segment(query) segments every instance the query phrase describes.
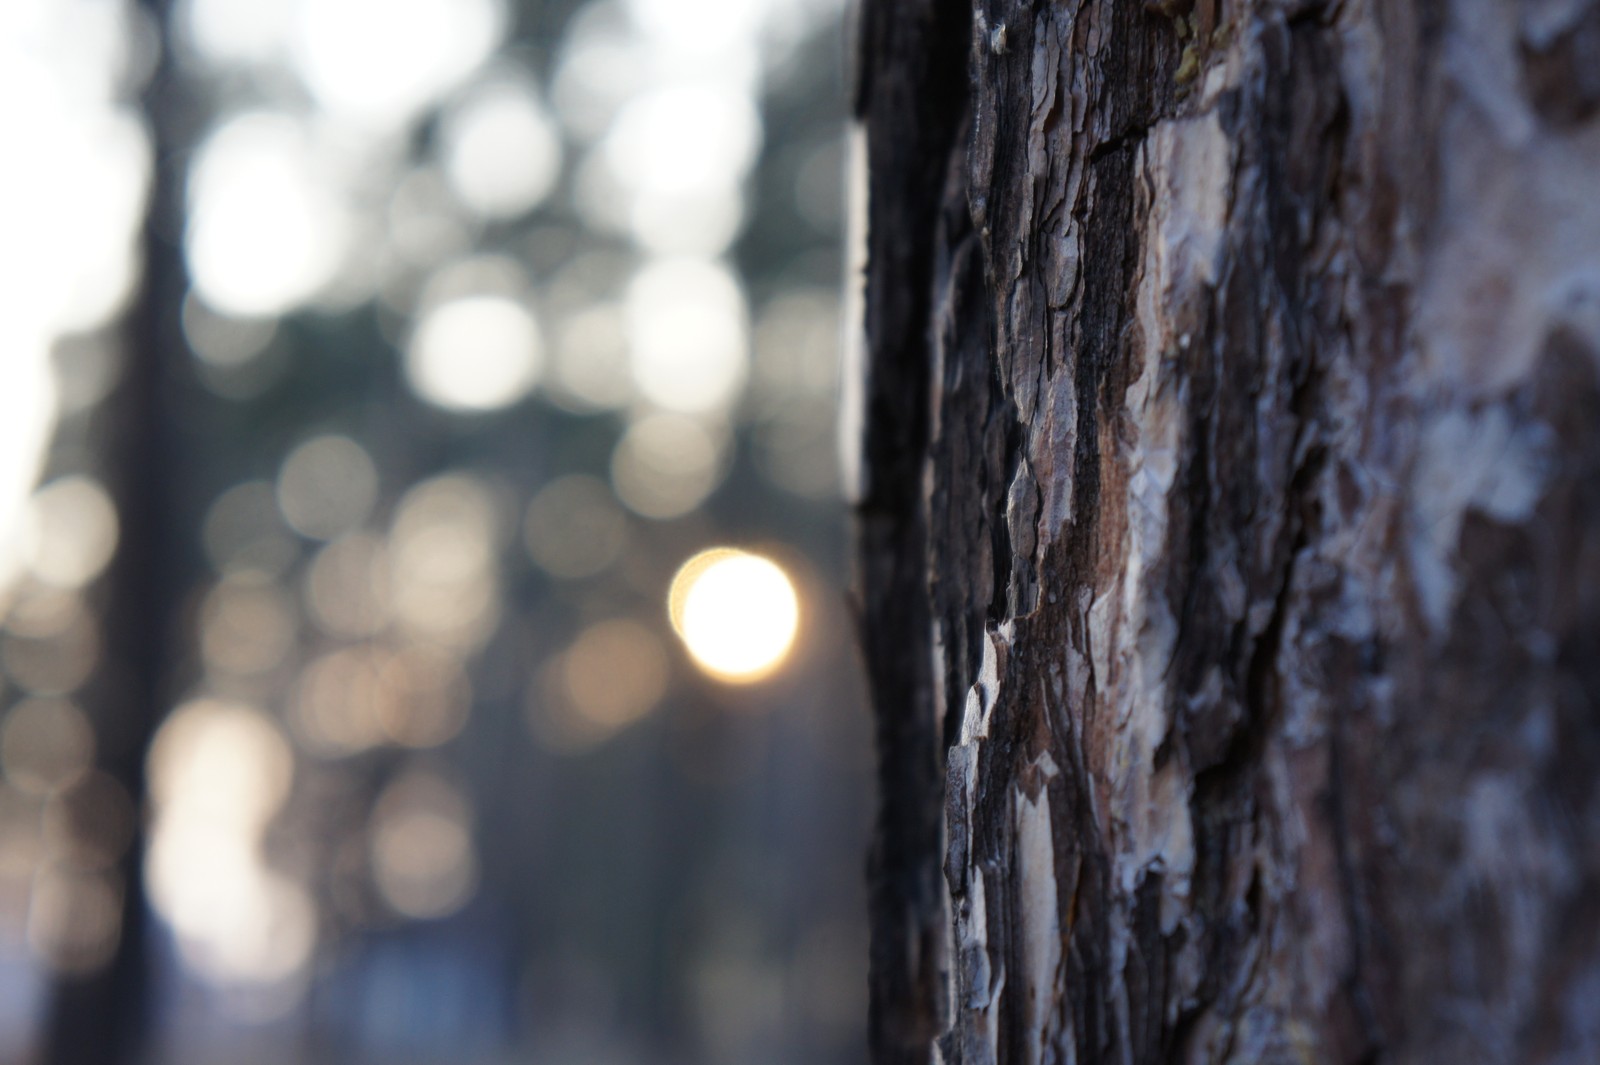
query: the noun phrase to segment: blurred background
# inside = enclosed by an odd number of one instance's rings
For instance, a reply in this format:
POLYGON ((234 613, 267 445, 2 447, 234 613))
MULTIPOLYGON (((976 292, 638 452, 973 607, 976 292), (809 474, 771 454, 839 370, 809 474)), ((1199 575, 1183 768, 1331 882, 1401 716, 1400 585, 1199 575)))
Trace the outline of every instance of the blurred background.
POLYGON ((0 582, 0 1061, 78 1064, 863 1062, 866 941, 863 878, 871 746, 841 584, 847 543, 835 448, 845 186, 842 0, 5 0, 0 23, 0 582))

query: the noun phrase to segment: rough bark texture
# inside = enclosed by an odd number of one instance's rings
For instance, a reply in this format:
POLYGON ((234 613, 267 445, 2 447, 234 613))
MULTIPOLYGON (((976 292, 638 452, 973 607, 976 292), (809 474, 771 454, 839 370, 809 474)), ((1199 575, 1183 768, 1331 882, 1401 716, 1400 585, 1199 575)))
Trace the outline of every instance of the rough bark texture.
POLYGON ((863 627, 878 721, 883 799, 873 863, 873 1045, 877 1062, 1600 1062, 1600 73, 1600 2, 1515 0, 866 0, 860 102, 870 169, 865 463, 859 528, 863 627))

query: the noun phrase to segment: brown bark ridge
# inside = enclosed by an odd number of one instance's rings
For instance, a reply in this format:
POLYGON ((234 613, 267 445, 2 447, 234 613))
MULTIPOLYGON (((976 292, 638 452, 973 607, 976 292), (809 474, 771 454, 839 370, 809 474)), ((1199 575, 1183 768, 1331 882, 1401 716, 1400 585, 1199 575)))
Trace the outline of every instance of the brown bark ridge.
POLYGON ((873 858, 873 1053, 878 1063, 1600 1062, 1600 74, 1600 4, 1578 0, 865 0, 859 109, 869 166, 865 411, 858 551, 862 625, 877 719, 882 799, 873 858))

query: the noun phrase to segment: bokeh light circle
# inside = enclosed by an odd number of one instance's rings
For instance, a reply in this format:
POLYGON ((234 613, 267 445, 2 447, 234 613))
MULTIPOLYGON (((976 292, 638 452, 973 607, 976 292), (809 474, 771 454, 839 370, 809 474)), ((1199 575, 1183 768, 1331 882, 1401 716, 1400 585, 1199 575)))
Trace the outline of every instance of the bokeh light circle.
POLYGON ((499 296, 483 295, 458 298, 429 311, 421 322, 406 353, 406 373, 414 391, 425 400, 444 409, 459 412, 487 412, 507 407, 523 399, 534 388, 543 365, 543 348, 538 326, 531 312, 518 301, 499 296))
POLYGON ((698 666, 713 677, 731 683, 750 683, 767 678, 783 664, 792 650, 799 626, 799 601, 793 582, 781 567, 766 557, 733 548, 714 548, 696 555, 680 568, 671 585, 668 608, 672 624, 698 666))

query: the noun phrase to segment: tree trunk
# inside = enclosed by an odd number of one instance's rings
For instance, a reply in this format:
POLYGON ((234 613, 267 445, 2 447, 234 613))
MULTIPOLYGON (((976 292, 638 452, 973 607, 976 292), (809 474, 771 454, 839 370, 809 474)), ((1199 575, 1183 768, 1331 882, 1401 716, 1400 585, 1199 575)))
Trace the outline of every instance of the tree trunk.
POLYGON ((1600 121, 1600 3, 1577 0, 1163 0, 866 0, 858 107, 869 145, 866 406, 859 554, 863 628, 878 723, 882 803, 873 860, 873 1043, 876 1062, 1600 1062, 1600 121))
POLYGON ((87 707, 94 721, 99 768, 117 782, 142 812, 117 870, 122 890, 116 948, 100 971, 59 977, 41 1031, 42 1060, 50 1065, 134 1065, 145 1060, 153 1019, 153 962, 144 878, 146 762, 152 738, 169 703, 173 643, 179 627, 181 589, 175 560, 184 556, 183 532, 173 513, 173 488, 184 474, 172 387, 174 356, 184 344, 178 317, 188 282, 181 245, 183 210, 182 158, 174 149, 174 120, 181 116, 180 86, 168 36, 170 0, 140 0, 159 36, 161 55, 144 95, 144 109, 153 141, 151 194, 141 239, 142 265, 139 293, 122 326, 122 362, 119 385, 104 409, 103 462, 116 503, 120 533, 117 552, 108 571, 104 621, 106 661, 88 694, 87 707))

